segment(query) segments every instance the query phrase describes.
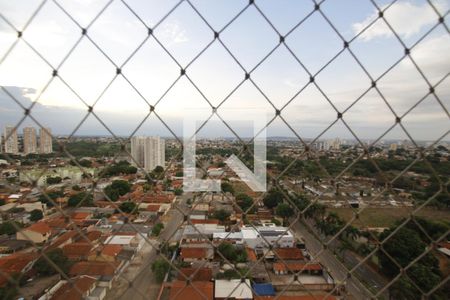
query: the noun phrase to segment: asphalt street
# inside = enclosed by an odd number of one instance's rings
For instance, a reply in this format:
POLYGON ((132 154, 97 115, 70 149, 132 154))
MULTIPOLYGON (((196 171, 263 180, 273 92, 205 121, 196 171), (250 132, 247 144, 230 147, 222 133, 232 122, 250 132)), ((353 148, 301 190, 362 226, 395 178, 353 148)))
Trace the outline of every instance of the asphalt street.
MULTIPOLYGON (((159 289, 161 285, 155 282, 153 274, 151 270, 151 264, 158 256, 155 249, 152 249, 143 259, 140 269, 136 272, 137 274, 132 281, 133 284, 119 295, 112 295, 118 292, 113 289, 107 294, 107 299, 119 299, 128 300, 135 299, 139 300, 144 299, 156 299, 159 289)), ((183 215, 178 209, 173 208, 168 211, 168 221, 165 225, 164 229, 159 236, 158 241, 166 240, 170 239, 183 221, 183 215)), ((187 193, 177 199, 177 204, 180 209, 185 212, 187 211, 186 200, 193 196, 189 193, 187 193)))

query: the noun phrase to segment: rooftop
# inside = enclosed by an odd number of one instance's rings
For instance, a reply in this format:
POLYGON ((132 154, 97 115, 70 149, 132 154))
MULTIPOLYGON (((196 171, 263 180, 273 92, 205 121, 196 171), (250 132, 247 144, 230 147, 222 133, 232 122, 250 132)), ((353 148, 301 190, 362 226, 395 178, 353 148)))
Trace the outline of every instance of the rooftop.
POLYGON ((183 259, 190 258, 197 258, 195 259, 207 258, 207 249, 205 248, 197 248, 194 247, 190 248, 182 248, 181 251, 181 256, 183 259))
POLYGON ((119 265, 118 263, 98 262, 88 261, 76 262, 70 269, 69 275, 74 276, 79 275, 102 276, 110 276, 114 275, 115 271, 119 265))
POLYGON ((45 234, 51 232, 51 228, 45 222, 41 221, 33 224, 30 226, 23 229, 24 230, 26 230, 36 232, 41 234, 45 234))
POLYGON ((172 300, 206 300, 213 299, 213 283, 209 281, 195 281, 187 285, 185 281, 175 281, 171 283, 169 299, 172 300))
POLYGON ((212 277, 212 270, 213 269, 204 267, 202 268, 197 268, 190 267, 186 268, 181 268, 179 273, 178 275, 178 279, 184 281, 186 280, 186 277, 188 277, 192 276, 191 281, 210 281, 212 277))
POLYGON ((90 289, 95 285, 97 279, 87 276, 80 276, 80 277, 73 279, 73 283, 66 282, 51 296, 50 300, 80 300, 85 299, 85 296, 90 289))
POLYGON ((276 255, 276 258, 279 258, 285 260, 300 260, 305 259, 301 250, 297 248, 277 248, 273 250, 276 255))
POLYGON ((223 298, 246 299, 253 299, 253 295, 251 287, 250 280, 246 279, 244 283, 239 279, 225 280, 219 279, 215 281, 215 298, 223 298))
POLYGON ((286 263, 280 262, 276 262, 278 263, 273 263, 273 270, 276 271, 285 271, 287 270, 292 272, 305 271, 318 271, 322 270, 322 266, 320 264, 316 263, 309 264, 301 263, 292 263, 288 262, 286 263))

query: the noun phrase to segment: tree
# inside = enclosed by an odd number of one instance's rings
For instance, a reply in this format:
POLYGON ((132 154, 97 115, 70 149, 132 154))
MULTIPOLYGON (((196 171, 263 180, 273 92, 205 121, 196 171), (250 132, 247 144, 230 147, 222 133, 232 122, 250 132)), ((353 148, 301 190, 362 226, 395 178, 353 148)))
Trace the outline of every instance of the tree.
POLYGON ((104 192, 107 197, 110 200, 115 202, 116 201, 119 199, 120 195, 118 191, 119 190, 113 189, 111 185, 110 185, 104 188, 104 192))
POLYGON ((136 209, 137 205, 134 202, 129 201, 121 203, 119 207, 121 211, 122 211, 126 213, 136 213, 136 209))
POLYGON ((58 176, 54 177, 47 177, 46 182, 50 185, 54 184, 58 184, 62 182, 62 178, 58 176))
POLYGON ((80 192, 80 193, 73 195, 68 199, 68 206, 72 207, 85 206, 93 206, 93 198, 92 194, 85 192, 80 192))
POLYGON ((89 160, 83 159, 79 161, 79 165, 83 167, 88 168, 92 167, 92 162, 89 160))
MULTIPOLYGON (((403 267, 407 266, 409 263, 425 251, 426 245, 420 238, 420 236, 413 230, 408 228, 402 227, 391 237, 383 244, 383 249, 403 267)), ((388 276, 392 277, 399 273, 398 268, 384 252, 379 252, 379 259, 382 272, 388 276)), ((381 234, 380 239, 383 240, 394 230, 390 229, 391 230, 386 230, 381 234)))
POLYGON ((281 202, 283 198, 283 194, 279 191, 275 190, 271 190, 268 194, 263 200, 264 205, 269 208, 271 209, 275 207, 281 202))
POLYGON ((218 219, 219 221, 223 222, 229 218, 230 214, 229 212, 223 209, 218 209, 220 210, 215 210, 213 214, 214 218, 218 219))
MULTIPOLYGON (((67 273, 70 265, 67 257, 63 253, 61 249, 57 248, 50 251, 46 253, 47 258, 63 272, 67 273)), ((40 257, 34 265, 35 270, 41 275, 48 276, 59 273, 57 269, 44 257, 40 257)))
POLYGON ((238 204, 245 213, 253 204, 253 198, 244 193, 241 193, 236 196, 236 200, 238 204))
POLYGON ((236 250, 234 246, 231 244, 226 242, 222 242, 218 247, 218 252, 220 252, 220 254, 228 260, 232 262, 236 260, 237 256, 236 250))
POLYGON ((43 213, 42 211, 38 209, 35 209, 30 212, 30 221, 34 222, 42 219, 43 217, 43 213))
POLYGON ((164 227, 165 226, 161 223, 159 223, 155 225, 152 229, 152 235, 156 236, 160 236, 159 235, 161 231, 164 227))
POLYGON ((16 227, 21 228, 22 226, 18 223, 14 221, 7 221, 0 224, 0 235, 6 234, 8 235, 12 235, 16 233, 17 231, 16 227))
POLYGON ((175 195, 178 196, 182 195, 183 194, 183 190, 180 188, 178 188, 174 190, 175 195))
POLYGON ((124 195, 130 192, 131 190, 131 186, 127 181, 121 180, 114 180, 111 185, 108 185, 104 190, 105 195, 112 201, 117 201, 119 197, 124 195))
POLYGON ((235 263, 245 263, 247 260, 247 253, 245 249, 243 248, 237 248, 233 245, 229 243, 225 242, 223 242, 219 245, 218 249, 218 253, 219 251, 222 255, 224 257, 229 261, 235 263))
POLYGON ((131 186, 127 181, 121 180, 114 180, 111 185, 112 188, 118 191, 121 196, 131 191, 131 186))
POLYGON ((170 266, 168 262, 166 260, 162 259, 157 259, 152 265, 151 267, 152 271, 155 275, 156 280, 160 283, 163 281, 166 274, 169 270, 170 266))
POLYGON ((226 182, 222 182, 221 185, 221 189, 223 193, 227 193, 228 192, 234 195, 235 192, 233 187, 230 183, 226 182))
POLYGON ((154 170, 153 171, 153 172, 157 177, 163 173, 164 172, 164 168, 161 166, 156 166, 154 170))
POLYGON ((294 210, 286 203, 281 203, 277 205, 276 210, 276 214, 281 217, 285 220, 294 215, 294 210))

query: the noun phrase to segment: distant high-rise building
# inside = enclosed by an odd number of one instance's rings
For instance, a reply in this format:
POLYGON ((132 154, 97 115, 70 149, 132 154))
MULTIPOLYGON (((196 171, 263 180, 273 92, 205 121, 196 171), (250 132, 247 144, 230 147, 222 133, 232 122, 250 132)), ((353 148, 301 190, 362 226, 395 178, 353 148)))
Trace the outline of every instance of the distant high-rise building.
POLYGON ((140 136, 131 138, 131 154, 134 160, 133 164, 143 168, 147 171, 152 171, 155 167, 160 166, 165 167, 165 141, 159 137, 138 137, 140 136))
POLYGON ((53 152, 52 143, 51 129, 49 128, 40 128, 39 133, 40 137, 39 148, 40 146, 39 152, 42 154, 52 153, 53 152))
POLYGON ((136 136, 131 138, 131 155, 133 159, 132 164, 138 167, 144 167, 144 155, 145 137, 142 137, 136 136))
POLYGON ((4 139, 5 153, 15 154, 19 154, 18 141, 17 132, 15 128, 12 126, 6 126, 5 128, 4 135, 4 139))
POLYGON ((24 154, 36 153, 37 151, 37 144, 36 129, 33 127, 26 127, 24 128, 23 129, 23 144, 24 148, 23 150, 24 154))
POLYGON ((394 151, 396 151, 398 147, 399 146, 395 143, 391 143, 393 144, 390 144, 389 150, 394 151))

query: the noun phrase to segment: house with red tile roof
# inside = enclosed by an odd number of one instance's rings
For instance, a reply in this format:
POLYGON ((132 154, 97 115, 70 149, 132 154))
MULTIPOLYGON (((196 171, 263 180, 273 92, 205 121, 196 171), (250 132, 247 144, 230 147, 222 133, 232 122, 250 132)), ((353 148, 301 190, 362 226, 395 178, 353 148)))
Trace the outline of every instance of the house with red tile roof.
POLYGON ((76 263, 70 268, 69 273, 70 276, 87 275, 96 277, 107 276, 113 276, 116 274, 116 270, 119 268, 120 264, 116 262, 108 262, 86 261, 81 261, 76 263))
POLYGON ((57 248, 63 248, 65 245, 70 244, 73 242, 74 242, 78 235, 78 232, 74 230, 70 230, 66 232, 65 232, 52 241, 50 245, 47 248, 47 250, 49 250, 57 248))
POLYGON ((9 281, 10 277, 20 274, 26 274, 30 272, 32 267, 34 263, 38 258, 38 254, 33 252, 29 252, 25 253, 16 253, 11 255, 0 257, 0 287, 5 286, 9 281))
POLYGON ((63 253, 69 260, 73 261, 77 261, 86 260, 88 257, 93 247, 90 243, 84 242, 75 242, 77 243, 72 243, 64 246, 62 249, 63 253))
POLYGON ((16 233, 16 239, 19 240, 28 240, 34 242, 32 243, 41 244, 46 242, 49 240, 52 230, 45 222, 41 221, 22 229, 16 233))
POLYGON ((297 248, 275 248, 273 251, 275 255, 275 259, 278 260, 284 260, 282 261, 291 260, 304 260, 304 258, 303 254, 301 250, 297 248))
POLYGON ((75 278, 71 278, 72 282, 70 282, 63 280, 59 282, 52 288, 48 291, 46 295, 46 299, 53 300, 78 300, 89 299, 89 297, 94 290, 97 284, 96 278, 88 276, 83 275, 75 278))
POLYGON ((113 262, 117 260, 119 254, 122 250, 124 246, 118 245, 106 244, 108 245, 101 246, 91 251, 88 257, 88 261, 100 261, 113 262))
POLYGON ((322 272, 322 267, 320 264, 316 263, 306 264, 307 263, 285 262, 287 263, 279 262, 275 262, 277 263, 273 263, 273 270, 275 274, 279 275, 283 275, 285 274, 301 272, 302 273, 316 275, 320 275, 322 272))
POLYGON ((169 300, 183 300, 187 299, 192 300, 206 300, 213 299, 213 289, 214 287, 212 282, 208 281, 197 281, 191 282, 188 286, 186 281, 175 281, 170 284, 170 289, 169 300))
POLYGON ((210 248, 206 247, 185 247, 181 248, 181 253, 180 255, 183 261, 187 262, 191 262, 203 260, 209 260, 213 259, 214 255, 214 250, 210 248))
POLYGON ((186 281, 187 277, 188 278, 192 281, 211 281, 212 277, 212 269, 207 267, 196 268, 192 267, 188 267, 184 268, 181 268, 179 273, 178 276, 178 280, 182 281, 186 281))

